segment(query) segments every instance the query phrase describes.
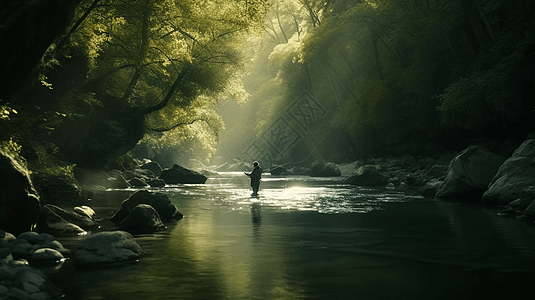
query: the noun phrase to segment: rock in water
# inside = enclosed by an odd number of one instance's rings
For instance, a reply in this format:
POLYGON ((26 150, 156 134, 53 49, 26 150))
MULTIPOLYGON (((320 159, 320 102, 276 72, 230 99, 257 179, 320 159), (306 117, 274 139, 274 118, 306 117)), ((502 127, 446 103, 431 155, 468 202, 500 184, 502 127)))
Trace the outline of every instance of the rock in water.
POLYGON ((85 267, 95 265, 110 264, 114 263, 131 261, 139 258, 143 255, 143 251, 130 233, 123 231, 114 231, 112 232, 102 232, 90 236, 78 244, 73 256, 75 266, 80 267, 85 267))
POLYGON ((478 145, 469 147, 458 154, 450 163, 448 169, 448 173, 439 188, 436 194, 436 198, 462 198, 474 200, 481 200, 481 195, 484 193, 492 179, 504 161, 502 157, 495 154, 478 145))
POLYGON ((163 221, 179 220, 183 217, 182 213, 177 208, 174 204, 172 204, 167 195, 163 193, 157 192, 154 193, 147 190, 141 190, 132 195, 129 199, 124 200, 120 209, 110 220, 116 224, 118 224, 124 220, 137 205, 142 204, 146 204, 152 206, 156 210, 163 221))
POLYGON ((201 184, 205 183, 208 178, 203 174, 199 172, 185 168, 175 164, 171 169, 167 169, 163 170, 159 178, 163 180, 168 184, 201 184))
POLYGON ((54 205, 46 204, 42 209, 39 215, 40 215, 38 226, 40 231, 61 235, 82 233, 93 228, 98 227, 98 223, 86 216, 72 212, 68 212, 54 205))
POLYGON ((151 187, 165 187, 166 184, 164 180, 160 179, 152 179, 147 182, 151 187))
POLYGON ((282 174, 282 173, 286 172, 286 168, 279 166, 275 166, 277 167, 272 168, 269 172, 273 175, 277 176, 282 174))
POLYGON ((535 185, 535 139, 531 139, 526 141, 515 151, 511 157, 504 162, 492 180, 487 191, 483 195, 483 200, 488 203, 507 204, 510 202, 519 198, 522 188, 535 185))
POLYGON ((64 256, 58 251, 54 249, 48 248, 40 248, 42 249, 38 249, 32 254, 31 259, 32 265, 40 265, 45 264, 58 263, 64 260, 64 256))
POLYGON ((133 233, 148 233, 156 231, 165 227, 165 226, 162 222, 158 213, 152 206, 145 204, 139 204, 134 208, 126 218, 117 225, 119 229, 133 233))

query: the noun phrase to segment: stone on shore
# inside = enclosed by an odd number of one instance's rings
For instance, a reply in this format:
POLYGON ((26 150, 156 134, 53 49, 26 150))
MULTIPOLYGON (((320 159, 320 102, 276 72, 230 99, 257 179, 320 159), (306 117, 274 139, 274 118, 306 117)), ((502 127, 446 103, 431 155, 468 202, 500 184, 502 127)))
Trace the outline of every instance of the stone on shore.
POLYGON ((488 203, 507 204, 520 197, 520 191, 527 186, 535 186, 535 139, 531 139, 526 141, 515 151, 511 157, 504 162, 492 180, 487 191, 483 195, 483 200, 488 203))
POLYGON ((74 265, 77 267, 83 267, 132 261, 138 259, 143 255, 143 251, 130 233, 123 231, 114 231, 112 232, 101 232, 90 236, 78 244, 73 256, 74 260, 74 265))
POLYGON ((388 182, 388 178, 383 173, 379 171, 377 167, 373 165, 365 165, 356 169, 352 174, 352 175, 347 178, 347 181, 351 184, 359 186, 385 186, 388 182))
POLYGON ((314 177, 334 177, 341 176, 341 172, 339 168, 333 163, 332 162, 324 163, 320 161, 315 161, 311 166, 310 171, 310 175, 314 177))
POLYGON ((481 195, 484 193, 492 179, 504 161, 504 159, 480 146, 477 145, 469 147, 457 155, 450 163, 448 169, 448 173, 439 188, 436 194, 436 198, 461 198, 466 199, 481 200, 481 195))
POLYGON ((127 231, 131 233, 150 233, 165 228, 165 226, 162 222, 158 213, 152 206, 145 204, 139 204, 134 208, 126 218, 116 226, 121 230, 127 231))
POLYGON ((196 171, 185 168, 176 164, 170 169, 164 169, 159 177, 160 179, 164 180, 166 184, 204 184, 208 178, 208 177, 201 173, 196 171))

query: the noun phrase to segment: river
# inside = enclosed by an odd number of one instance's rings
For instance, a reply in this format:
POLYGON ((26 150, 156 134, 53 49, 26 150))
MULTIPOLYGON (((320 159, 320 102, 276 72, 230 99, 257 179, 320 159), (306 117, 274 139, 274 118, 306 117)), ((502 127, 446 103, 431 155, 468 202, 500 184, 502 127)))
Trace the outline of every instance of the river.
MULTIPOLYGON (((204 185, 171 186, 157 190, 165 192, 186 217, 155 234, 137 236, 136 240, 148 254, 138 262, 110 268, 76 270, 69 260, 49 279, 65 292, 65 299, 353 299, 514 299, 533 298, 533 285, 535 281, 535 226, 530 222, 497 216, 497 208, 424 198, 404 190, 356 187, 341 182, 340 178, 315 178, 303 176, 264 176, 259 198, 251 198, 248 178, 241 173, 223 173, 210 179, 204 185)), ((100 214, 111 214, 133 190, 107 192, 95 195, 92 205, 100 214)), ((62 239, 65 246, 73 248, 80 238, 62 239)))

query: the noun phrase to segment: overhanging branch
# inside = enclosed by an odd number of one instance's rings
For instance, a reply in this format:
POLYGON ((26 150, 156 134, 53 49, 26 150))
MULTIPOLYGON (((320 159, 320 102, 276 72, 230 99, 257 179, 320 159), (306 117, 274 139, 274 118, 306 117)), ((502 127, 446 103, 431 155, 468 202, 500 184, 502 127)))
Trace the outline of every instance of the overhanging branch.
POLYGON ((181 122, 173 125, 169 127, 157 128, 152 128, 148 127, 146 128, 154 132, 160 132, 158 133, 169 131, 181 126, 184 126, 191 125, 196 122, 198 121, 202 121, 206 122, 209 126, 212 126, 206 119, 202 118, 197 118, 187 122, 181 122))

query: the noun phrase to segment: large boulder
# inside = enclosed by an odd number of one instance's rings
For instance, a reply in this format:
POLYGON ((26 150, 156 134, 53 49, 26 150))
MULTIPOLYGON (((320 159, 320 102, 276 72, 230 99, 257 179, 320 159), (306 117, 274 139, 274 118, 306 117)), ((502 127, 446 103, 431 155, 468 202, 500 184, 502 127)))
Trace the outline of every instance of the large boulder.
POLYGON ((98 227, 99 225, 96 221, 84 215, 73 212, 69 212, 59 207, 48 204, 43 206, 39 215, 38 229, 42 232, 46 232, 52 234, 63 235, 78 234, 98 227))
POLYGON ((208 177, 201 173, 193 170, 191 170, 175 164, 171 169, 167 169, 163 170, 159 178, 163 180, 168 184, 201 184, 205 183, 208 177))
POLYGON ((375 165, 365 165, 356 169, 352 174, 352 175, 347 178, 347 182, 354 185, 361 186, 383 186, 388 184, 388 180, 387 176, 382 173, 375 165))
POLYGON ((165 187, 166 184, 164 180, 160 179, 152 179, 148 181, 147 180, 147 184, 151 187, 165 187))
POLYGON ((136 188, 143 187, 148 187, 149 185, 144 179, 140 178, 133 178, 129 180, 128 179, 128 184, 133 187, 138 187, 136 188))
POLYGON ((162 220, 167 221, 183 219, 183 214, 179 211, 175 205, 171 203, 171 202, 166 194, 158 192, 151 192, 147 190, 139 190, 127 199, 123 201, 120 209, 110 220, 116 224, 121 223, 131 212, 134 208, 140 204, 146 204, 152 206, 159 214, 162 220))
POLYGON ((453 158, 448 168, 448 173, 439 188, 436 194, 436 198, 447 198, 466 199, 481 200, 480 196, 484 193, 492 179, 504 161, 502 157, 493 153, 478 145, 474 145, 467 148, 453 158))
POLYGON ((64 256, 58 251, 54 249, 50 248, 41 248, 34 251, 34 252, 31 257, 31 261, 33 265, 44 265, 53 264, 61 262, 65 260, 64 256))
POLYGON ((40 206, 40 199, 31 181, 28 170, 22 161, 18 161, 11 155, 0 150, 0 229, 8 231, 17 234, 26 231, 31 230, 37 222, 40 206))
POLYGON ((131 261, 136 260, 143 255, 143 251, 130 233, 123 231, 115 231, 111 232, 101 232, 90 236, 78 244, 74 252, 74 265, 78 267, 83 267, 131 261))
POLYGON ((487 190, 483 195, 483 200, 488 203, 507 204, 510 202, 519 198, 522 188, 535 185, 535 139, 531 139, 526 141, 515 151, 511 157, 504 162, 492 180, 487 190))
POLYGON ((165 228, 165 226, 162 222, 158 213, 152 206, 145 204, 139 204, 134 208, 126 218, 117 225, 118 229, 134 233, 147 233, 154 232, 161 229, 165 228))
POLYGON ((339 168, 333 163, 332 162, 324 163, 320 161, 315 161, 311 166, 310 171, 310 175, 316 177, 332 177, 341 176, 341 172, 339 168))
POLYGON ((140 166, 141 169, 146 169, 152 171, 156 176, 160 176, 162 172, 163 171, 161 167, 157 162, 151 161, 149 162, 147 162, 140 166))

